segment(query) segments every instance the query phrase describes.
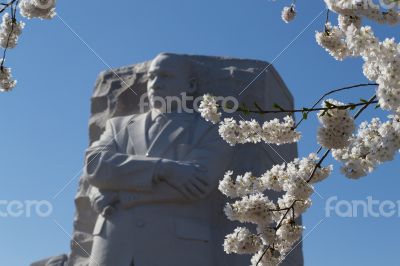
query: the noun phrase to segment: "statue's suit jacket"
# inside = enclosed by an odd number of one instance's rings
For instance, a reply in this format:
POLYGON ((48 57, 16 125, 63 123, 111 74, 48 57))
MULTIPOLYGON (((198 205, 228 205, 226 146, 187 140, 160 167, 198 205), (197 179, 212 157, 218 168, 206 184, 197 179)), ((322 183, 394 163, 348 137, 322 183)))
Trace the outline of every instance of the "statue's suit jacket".
MULTIPOLYGON (((136 266, 240 266, 249 264, 249 257, 241 255, 228 255, 224 253, 222 245, 225 235, 232 232, 234 224, 226 218, 223 209, 227 199, 217 190, 218 182, 229 167, 233 153, 231 147, 220 138, 218 128, 195 114, 179 114, 169 120, 152 143, 147 142, 146 135, 151 123, 151 112, 144 114, 113 118, 107 121, 104 133, 87 151, 85 173, 89 183, 101 190, 113 190, 118 193, 119 201, 118 210, 105 220, 99 215, 93 234, 104 240, 100 245, 102 252, 96 252, 96 260, 107 261, 100 256, 113 257, 113 261, 104 265, 125 266, 124 256, 132 256, 136 266), (209 185, 205 198, 191 201, 165 182, 154 182, 154 174, 161 158, 184 161, 194 161, 205 169, 204 179, 209 185)), ((303 265, 301 249, 294 251, 282 265, 287 266, 303 265)))
POLYGON ((138 115, 113 118, 107 121, 105 130, 101 137, 87 150, 85 175, 89 183, 102 190, 113 190, 118 191, 121 209, 102 222, 101 216, 96 223, 94 235, 101 234, 106 238, 108 230, 120 230, 126 233, 121 235, 134 240, 135 244, 131 251, 135 264, 141 266, 226 265, 222 246, 227 220, 223 212, 224 199, 217 189, 218 181, 227 169, 231 160, 232 150, 218 135, 218 128, 207 122, 196 114, 177 114, 173 119, 169 120, 152 143, 148 143, 146 136, 151 122, 151 112, 138 115), (209 184, 205 197, 197 200, 190 200, 165 182, 154 182, 154 173, 161 158, 184 161, 194 161, 204 169, 203 179, 209 184), (117 219, 119 215, 130 222, 122 222, 117 219), (126 212, 122 216, 117 212, 126 212))

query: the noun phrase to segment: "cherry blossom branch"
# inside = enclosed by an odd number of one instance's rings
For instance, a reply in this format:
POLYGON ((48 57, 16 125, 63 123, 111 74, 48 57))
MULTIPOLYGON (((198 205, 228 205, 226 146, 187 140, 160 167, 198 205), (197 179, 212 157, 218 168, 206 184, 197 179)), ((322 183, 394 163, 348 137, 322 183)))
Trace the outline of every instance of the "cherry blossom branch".
MULTIPOLYGON (((316 172, 317 169, 320 168, 323 162, 331 151, 331 149, 328 149, 320 159, 313 169, 312 174, 311 172, 310 176, 306 182, 309 183, 313 177, 316 172)), ((375 94, 374 96, 370 98, 366 104, 361 108, 360 108, 354 116, 354 119, 358 118, 359 115, 371 104, 375 102, 375 100, 377 97, 375 94)), ((321 146, 319 149, 320 149, 323 147, 321 146)))
POLYGON ((242 107, 238 107, 237 110, 238 111, 246 113, 270 114, 283 113, 296 113, 300 112, 303 113, 307 113, 317 111, 327 111, 335 109, 345 110, 346 109, 354 109, 355 107, 368 105, 372 103, 378 103, 378 101, 374 101, 372 102, 368 102, 350 103, 346 105, 331 105, 328 107, 313 108, 291 109, 285 109, 277 105, 274 106, 280 110, 262 110, 261 108, 258 110, 250 110, 242 107))
POLYGON ((269 248, 270 250, 271 246, 269 244, 264 250, 262 254, 258 260, 256 264, 256 266, 258 266, 264 256, 268 250, 269 248))
MULTIPOLYGON (((286 208, 282 208, 281 210, 286 210, 285 214, 283 216, 280 220, 276 227, 273 229, 277 230, 282 226, 283 222, 286 218, 286 217, 292 209, 293 215, 293 223, 294 221, 294 206, 296 202, 301 200, 294 200, 290 206, 286 208)), ((318 162, 314 167, 312 173, 311 172, 309 179, 305 182, 309 183, 314 175, 315 175, 317 169, 320 168, 323 162, 327 157, 331 150, 329 148, 324 154, 318 162)), ((355 119, 370 105, 375 101, 376 97, 376 95, 375 95, 369 99, 367 103, 360 108, 354 116, 354 120, 355 119)), ((270 247, 268 246, 261 255, 257 262, 256 266, 261 262, 266 253, 270 247)), ((292 223, 292 221, 289 222, 292 223)))
POLYGON ((17 9, 21 16, 30 19, 34 18, 45 19, 51 19, 56 15, 55 8, 56 1, 52 0, 41 1, 19 0, 12 0, 6 3, 0 3, 0 13, 4 12, 1 25, 0 34, 0 46, 4 49, 2 54, 3 54, 0 65, 0 92, 7 92, 15 88, 17 81, 13 79, 11 72, 11 68, 5 66, 5 60, 8 50, 16 47, 19 38, 25 25, 25 23, 21 21, 17 21, 16 17, 17 9), (5 12, 9 7, 11 12, 5 12))
MULTIPOLYGON (((304 108, 296 110, 293 111, 298 112, 302 112, 307 114, 313 110, 318 111, 318 109, 314 109, 322 100, 328 96, 341 91, 348 90, 356 88, 371 86, 377 86, 380 84, 374 83, 361 83, 359 84, 346 86, 341 88, 331 90, 322 95, 313 105, 311 108, 304 108), (305 113, 305 110, 309 110, 307 111, 305 113)), ((291 110, 284 110, 286 111, 278 110, 275 110, 271 111, 264 111, 267 113, 279 113, 288 111, 289 112, 291 110)), ((295 125, 294 129, 296 129, 302 122, 306 118, 302 117, 300 121, 295 125)), ((258 111, 254 111, 246 110, 253 113, 256 112, 261 113, 263 110, 256 105, 258 111)), ((237 110, 240 111, 246 111, 239 107, 237 110)))
POLYGON ((303 201, 301 200, 294 200, 290 206, 286 208, 280 209, 283 210, 287 209, 284 215, 280 221, 275 228, 275 230, 277 230, 281 227, 283 222, 285 219, 287 215, 290 211, 290 210, 294 209, 294 204, 298 201, 303 201))
MULTIPOLYGON (((309 178, 306 181, 308 184, 314 176, 318 168, 321 168, 323 162, 329 154, 331 150, 329 148, 320 159, 318 162, 314 167, 312 173, 311 173, 309 178)), ((319 149, 320 149, 323 147, 321 146, 319 149)))
POLYGON ((328 23, 329 21, 330 9, 327 9, 326 16, 326 22, 324 23, 328 23))
MULTIPOLYGON (((400 146, 398 139, 400 132, 400 98, 398 85, 400 81, 398 44, 392 37, 381 40, 375 36, 371 26, 363 26, 363 20, 368 19, 381 24, 393 25, 400 24, 400 12, 393 8, 383 11, 375 5, 359 5, 350 0, 337 1, 333 0, 324 0, 328 8, 326 15, 325 30, 316 33, 315 37, 318 44, 337 60, 343 60, 350 57, 358 57, 363 59, 363 73, 368 80, 375 83, 361 84, 334 90, 325 94, 310 108, 286 110, 275 104, 276 110, 263 110, 255 103, 256 110, 249 110, 243 103, 237 111, 263 114, 290 113, 281 120, 277 118, 261 123, 254 119, 237 121, 232 117, 222 119, 216 99, 209 95, 205 95, 199 109, 205 120, 219 125, 218 131, 222 138, 232 146, 238 144, 266 142, 278 145, 297 142, 302 135, 295 130, 306 118, 309 112, 318 111, 318 119, 321 124, 317 136, 320 146, 318 153, 325 149, 321 159, 313 153, 306 157, 284 164, 274 166, 259 178, 258 182, 251 181, 250 173, 236 177, 237 184, 231 178, 232 172, 226 173, 218 188, 227 196, 232 198, 243 197, 232 205, 228 205, 225 211, 229 219, 244 222, 256 223, 261 236, 256 240, 250 230, 242 228, 235 229, 240 235, 227 235, 224 247, 227 253, 254 254, 251 260, 252 265, 278 265, 282 260, 277 261, 301 236, 303 228, 287 216, 293 211, 293 217, 298 217, 311 205, 312 185, 328 177, 332 170, 332 166, 325 167, 321 166, 332 150, 333 158, 343 163, 342 170, 346 177, 354 179, 367 175, 379 164, 393 159, 400 146), (351 103, 346 105, 333 99, 325 100, 321 108, 315 108, 326 96, 343 90, 365 86, 377 86, 376 94, 368 100, 361 99, 361 103, 351 103), (377 118, 361 123, 355 135, 356 125, 354 121, 367 108, 374 103, 379 103, 376 107, 393 113, 384 124, 377 118), (287 192, 276 204, 263 195, 264 188, 287 192), (338 13, 338 25, 332 25, 330 21, 330 11, 338 13), (302 112, 303 117, 296 126, 292 113, 302 112), (280 227, 274 234, 274 227, 264 228, 265 224, 275 223, 280 227), (273 204, 283 207, 280 212, 272 216, 271 210, 278 207, 273 204), (349 111, 361 106, 353 116, 349 111), (244 188, 247 183, 253 183, 252 189, 244 188), (292 202, 303 198, 305 202, 292 202)), ((287 23, 295 19, 296 11, 293 4, 282 9, 282 19, 287 23)), ((400 0, 390 0, 394 3, 400 0)))
POLYGON ((0 13, 4 12, 7 8, 13 5, 14 3, 20 1, 18 0, 13 0, 7 3, 1 3, 2 7, 3 6, 0 10, 0 13))
MULTIPOLYGON (((321 96, 322 97, 318 99, 311 108, 313 108, 317 106, 324 98, 330 95, 341 91, 348 90, 356 88, 364 87, 369 86, 378 86, 378 84, 376 83, 361 83, 363 84, 352 85, 337 89, 332 90, 328 92, 321 96)), ((306 118, 302 117, 299 122, 295 125, 294 129, 296 129, 305 119, 306 118)), ((308 112, 307 113, 308 115, 308 112)))
POLYGON ((12 1, 11 5, 12 13, 11 11, 12 16, 12 20, 11 29, 9 33, 8 34, 6 45, 6 46, 3 51, 3 55, 2 60, 0 66, 0 71, 4 72, 4 64, 6 56, 7 50, 8 50, 11 37, 14 31, 14 27, 17 21, 16 20, 16 13, 17 7, 19 0, 14 0, 16 1, 12 1), (16 3, 15 7, 13 6, 14 2, 16 2, 16 3))

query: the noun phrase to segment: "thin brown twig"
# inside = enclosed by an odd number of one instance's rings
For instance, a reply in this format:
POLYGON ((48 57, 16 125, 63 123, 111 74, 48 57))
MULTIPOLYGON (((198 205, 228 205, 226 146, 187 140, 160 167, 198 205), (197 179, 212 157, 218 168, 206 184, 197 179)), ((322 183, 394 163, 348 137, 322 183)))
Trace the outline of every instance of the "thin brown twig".
POLYGON ((19 0, 15 0, 16 1, 9 2, 12 3, 11 6, 12 13, 11 11, 12 21, 11 30, 7 38, 6 46, 3 51, 3 55, 2 60, 0 66, 0 71, 4 72, 4 64, 7 51, 9 47, 9 43, 14 30, 14 27, 17 22, 16 19, 16 15, 17 7, 19 0), (16 4, 14 8, 14 2, 16 2, 16 4))
MULTIPOLYGON (((319 98, 314 104, 311 108, 313 108, 319 104, 324 98, 330 95, 341 91, 357 88, 369 86, 376 86, 379 84, 375 83, 362 83, 360 84, 352 85, 344 87, 337 89, 332 90, 326 93, 319 98)), ((295 126, 295 129, 305 120, 303 116, 295 126)))
POLYGON ((346 105, 334 105, 330 107, 311 108, 295 109, 284 109, 282 108, 278 110, 249 110, 239 107, 237 111, 253 113, 263 114, 290 113, 294 113, 303 112, 301 113, 308 112, 306 113, 317 111, 326 111, 336 109, 346 109, 353 108, 359 106, 364 106, 368 104, 374 103, 378 103, 378 101, 374 101, 370 103, 366 102, 352 103, 350 103, 346 105))
POLYGON ((330 10, 328 7, 326 15, 326 19, 325 23, 326 25, 329 21, 330 10))
POLYGON ((0 10, 0 13, 4 12, 7 8, 11 6, 16 2, 19 0, 13 0, 7 3, 1 3, 2 7, 3 6, 0 10))
POLYGON ((258 265, 261 261, 267 251, 270 247, 270 245, 268 245, 263 252, 256 264, 256 266, 258 266, 258 265))

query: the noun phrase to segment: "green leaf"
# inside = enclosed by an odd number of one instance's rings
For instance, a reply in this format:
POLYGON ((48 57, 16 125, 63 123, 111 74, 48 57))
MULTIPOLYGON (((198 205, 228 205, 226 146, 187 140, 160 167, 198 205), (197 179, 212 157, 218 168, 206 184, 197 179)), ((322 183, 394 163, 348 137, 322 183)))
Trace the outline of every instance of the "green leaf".
POLYGON ((328 101, 324 101, 326 108, 330 108, 334 107, 334 105, 328 101))
POLYGON ((323 110, 323 111, 320 116, 321 117, 325 115, 330 116, 328 117, 332 117, 332 116, 329 112, 329 110, 323 110))
POLYGON ((250 114, 250 112, 246 104, 245 103, 241 103, 241 109, 243 110, 241 110, 244 115, 246 115, 250 114))
POLYGON ((260 113, 260 114, 264 115, 265 114, 263 109, 256 103, 258 102, 254 102, 254 105, 256 108, 260 113))
POLYGON ((226 102, 225 104, 225 108, 228 109, 232 109, 233 108, 233 104, 230 102, 226 102))
POLYGON ((276 103, 274 103, 273 106, 273 108, 279 109, 281 111, 285 111, 281 106, 276 103))

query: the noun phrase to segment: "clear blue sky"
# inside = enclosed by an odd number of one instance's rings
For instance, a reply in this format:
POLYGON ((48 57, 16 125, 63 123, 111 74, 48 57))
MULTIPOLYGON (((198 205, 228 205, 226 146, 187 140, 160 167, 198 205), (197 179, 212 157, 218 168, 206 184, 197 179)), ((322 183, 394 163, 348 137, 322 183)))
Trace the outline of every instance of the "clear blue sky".
MULTIPOLYGON (((35 260, 69 251, 70 239, 55 223, 54 219, 70 234, 72 230, 74 207, 73 199, 78 185, 78 178, 74 179, 56 199, 51 199, 75 176, 79 176, 83 160, 83 153, 88 144, 87 129, 91 93, 98 73, 108 68, 94 53, 57 18, 50 21, 28 21, 18 47, 8 54, 7 61, 18 81, 18 86, 13 92, 0 95, 0 137, 1 200, 50 200, 54 208, 51 216, 46 218, 36 217, 0 218, 0 265, 15 266, 27 265, 35 260)), ((307 106, 317 98, 322 92, 347 85, 365 82, 361 69, 361 61, 352 59, 339 63, 326 54, 314 41, 314 31, 323 27, 325 14, 321 14, 305 31, 304 29, 324 8, 323 1, 298 1, 299 17, 291 24, 287 25, 280 20, 280 10, 290 1, 188 0, 80 1, 79 0, 58 1, 57 12, 105 62, 113 68, 147 60, 164 51, 258 59, 271 61, 275 58, 274 64, 295 96, 297 107, 307 106), (283 53, 284 48, 293 41, 283 53)), ((388 218, 343 218, 336 216, 325 218, 325 201, 332 196, 347 200, 364 200, 370 195, 374 199, 395 201, 399 199, 399 162, 391 162, 382 166, 373 174, 358 181, 351 181, 340 175, 337 171, 327 180, 315 187, 324 200, 315 194, 313 206, 304 216, 305 233, 304 246, 306 266, 365 265, 399 265, 398 252, 400 245, 399 215, 388 218)), ((316 150, 315 133, 317 124, 314 118, 301 127, 304 136, 300 146, 300 156, 316 150)), ((368 98, 374 91, 369 88, 352 93, 341 93, 339 99, 356 102, 359 97, 368 98)), ((379 36, 399 36, 399 30, 380 28, 379 36)), ((370 118, 369 113, 362 116, 361 121, 370 118)))

